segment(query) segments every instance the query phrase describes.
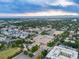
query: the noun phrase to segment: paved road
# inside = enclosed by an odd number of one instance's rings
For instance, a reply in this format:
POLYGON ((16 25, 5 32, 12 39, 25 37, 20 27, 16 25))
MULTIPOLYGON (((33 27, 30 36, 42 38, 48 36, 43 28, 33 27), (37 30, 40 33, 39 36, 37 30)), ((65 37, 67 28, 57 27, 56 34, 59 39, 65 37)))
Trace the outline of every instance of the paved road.
POLYGON ((30 58, 29 56, 25 55, 22 53, 17 56, 11 59, 34 59, 34 57, 30 58))

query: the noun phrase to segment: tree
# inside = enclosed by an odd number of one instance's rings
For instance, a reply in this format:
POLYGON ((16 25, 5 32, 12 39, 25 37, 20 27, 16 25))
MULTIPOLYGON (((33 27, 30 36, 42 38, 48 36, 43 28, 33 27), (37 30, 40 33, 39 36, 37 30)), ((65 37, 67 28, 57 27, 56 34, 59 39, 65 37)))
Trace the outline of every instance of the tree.
POLYGON ((35 46, 33 46, 31 50, 32 54, 33 53, 38 50, 39 46, 37 45, 35 46))
POLYGON ((76 45, 78 49, 79 47, 79 40, 76 40, 76 45))
POLYGON ((63 42, 63 44, 74 48, 77 48, 77 43, 65 42, 63 42))
POLYGON ((27 55, 29 53, 26 51, 24 51, 24 54, 27 55))
POLYGON ((5 48, 5 44, 0 44, 0 49, 4 49, 5 48))
POLYGON ((43 58, 44 57, 47 55, 47 50, 45 50, 41 52, 43 58))
POLYGON ((53 41, 51 42, 52 41, 48 42, 47 46, 52 47, 55 43, 53 41))
POLYGON ((25 40, 17 40, 12 43, 12 47, 23 47, 23 45, 22 45, 24 41, 25 40))
POLYGON ((42 34, 40 35, 44 35, 48 34, 44 31, 40 33, 42 34))
POLYGON ((69 32, 67 31, 65 31, 65 32, 61 34, 62 39, 64 39, 69 36, 69 32))
POLYGON ((28 54, 30 58, 31 57, 34 55, 31 53, 28 54))

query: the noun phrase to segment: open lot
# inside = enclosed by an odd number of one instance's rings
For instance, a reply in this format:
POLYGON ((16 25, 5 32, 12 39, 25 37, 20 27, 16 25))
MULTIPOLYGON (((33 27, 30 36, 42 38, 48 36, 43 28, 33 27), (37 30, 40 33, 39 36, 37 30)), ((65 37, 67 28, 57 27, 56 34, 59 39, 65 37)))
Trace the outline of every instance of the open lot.
POLYGON ((14 55, 22 49, 19 48, 9 48, 8 50, 2 51, 0 53, 0 59, 9 59, 7 58, 14 55))

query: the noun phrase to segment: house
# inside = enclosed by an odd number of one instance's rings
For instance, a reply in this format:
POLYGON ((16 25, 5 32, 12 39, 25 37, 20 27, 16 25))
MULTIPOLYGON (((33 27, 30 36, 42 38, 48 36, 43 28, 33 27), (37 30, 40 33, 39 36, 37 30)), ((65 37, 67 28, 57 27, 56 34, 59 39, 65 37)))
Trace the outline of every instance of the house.
POLYGON ((56 31, 52 34, 55 36, 62 34, 64 31, 56 31))

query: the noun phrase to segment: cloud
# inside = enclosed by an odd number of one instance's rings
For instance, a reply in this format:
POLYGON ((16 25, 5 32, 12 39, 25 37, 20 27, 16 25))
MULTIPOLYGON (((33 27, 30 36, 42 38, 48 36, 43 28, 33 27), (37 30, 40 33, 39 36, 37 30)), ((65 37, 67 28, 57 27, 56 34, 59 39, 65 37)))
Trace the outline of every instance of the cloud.
POLYGON ((68 12, 63 11, 59 10, 48 10, 50 11, 45 11, 33 13, 28 13, 24 15, 29 16, 50 16, 63 15, 79 15, 78 13, 68 12))
POLYGON ((14 14, 0 14, 0 16, 53 16, 66 15, 79 15, 78 13, 67 12, 59 10, 58 11, 54 10, 50 10, 48 11, 37 12, 31 13, 26 13, 14 14))
POLYGON ((28 3, 40 5, 44 6, 51 5, 57 6, 58 5, 64 6, 75 5, 79 5, 79 4, 78 4, 75 2, 79 2, 78 0, 74 1, 76 0, 0 0, 0 2, 9 2, 13 3, 11 2, 16 3, 16 2, 23 3, 28 3))
POLYGON ((64 6, 77 5, 79 5, 79 4, 78 4, 73 0, 20 0, 18 1, 25 2, 26 2, 34 4, 38 4, 44 6, 50 5, 57 6, 57 5, 64 6))
POLYGON ((79 4, 75 2, 77 2, 78 1, 79 3, 79 0, 74 1, 76 0, 0 0, 0 16, 7 16, 5 15, 10 16, 8 15, 12 16, 11 15, 15 16, 13 15, 17 16, 21 16, 19 15, 24 16, 43 16, 58 15, 78 15, 79 11, 79 4))
POLYGON ((78 4, 72 1, 66 0, 56 0, 56 1, 49 3, 49 5, 58 6, 56 5, 65 6, 69 6, 72 5, 70 6, 74 5, 78 5, 78 4))

